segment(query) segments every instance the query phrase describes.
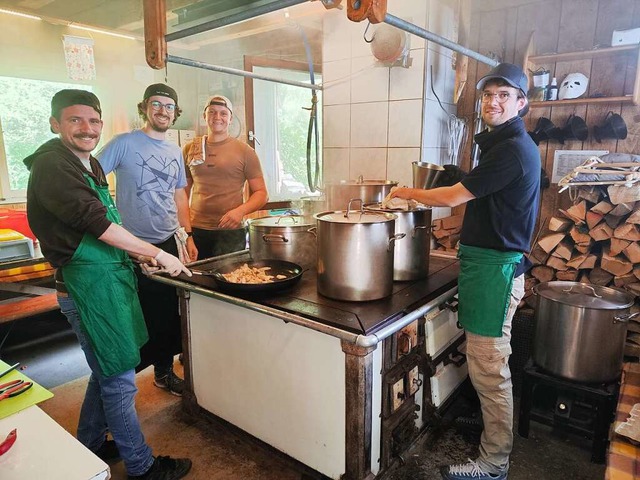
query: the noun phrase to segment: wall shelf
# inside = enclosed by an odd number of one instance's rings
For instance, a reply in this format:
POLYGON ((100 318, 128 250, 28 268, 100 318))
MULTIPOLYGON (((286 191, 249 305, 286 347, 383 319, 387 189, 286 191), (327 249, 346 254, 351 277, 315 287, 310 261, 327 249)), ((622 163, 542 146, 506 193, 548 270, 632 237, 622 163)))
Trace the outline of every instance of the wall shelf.
POLYGON ((606 97, 589 97, 565 100, 547 101, 530 101, 530 108, 540 108, 558 106, 589 104, 617 103, 638 105, 640 102, 640 70, 637 65, 640 65, 640 44, 630 45, 572 52, 547 54, 541 55, 526 55, 524 64, 530 67, 536 65, 547 65, 562 62, 584 60, 592 60, 598 58, 607 58, 616 55, 631 54, 636 58, 635 71, 635 76, 633 86, 633 93, 629 95, 606 97))

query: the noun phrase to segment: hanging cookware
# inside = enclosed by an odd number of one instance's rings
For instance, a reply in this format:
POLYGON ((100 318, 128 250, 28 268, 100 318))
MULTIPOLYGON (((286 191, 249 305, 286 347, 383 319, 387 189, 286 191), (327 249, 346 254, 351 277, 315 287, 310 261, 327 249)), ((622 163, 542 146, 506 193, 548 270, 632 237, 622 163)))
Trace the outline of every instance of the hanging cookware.
POLYGON ((276 292, 287 289, 295 285, 301 278, 304 270, 300 265, 290 262, 279 260, 245 261, 239 261, 235 260, 230 262, 222 264, 211 270, 204 271, 195 269, 191 269, 193 274, 198 275, 208 276, 214 279, 217 287, 220 291, 231 294, 260 294, 276 292), (228 280, 224 275, 236 271, 245 264, 251 268, 268 268, 265 273, 274 277, 271 281, 264 283, 240 283, 228 280))
POLYGON ((394 223, 397 217, 392 213, 368 211, 363 210, 362 203, 359 199, 360 210, 352 210, 350 201, 346 210, 324 212, 314 215, 318 222, 317 228, 318 238, 317 288, 319 293, 325 296, 339 300, 360 301, 375 300, 392 294, 394 247, 396 240, 403 238, 405 234, 394 234, 394 223))
POLYGON ((396 234, 405 234, 404 238, 396 240, 394 251, 394 260, 393 281, 405 281, 426 278, 429 272, 429 255, 430 251, 432 210, 430 207, 420 206, 403 210, 383 208, 380 203, 365 205, 366 210, 396 214, 395 229, 396 234))
POLYGON ((382 202, 385 197, 390 193, 392 187, 397 186, 398 182, 383 180, 369 180, 363 179, 361 175, 357 180, 343 180, 336 182, 325 182, 324 188, 326 200, 326 207, 328 211, 345 210, 350 200, 355 199, 359 199, 366 203, 382 202))
POLYGON ((316 221, 311 217, 296 215, 280 216, 262 217, 249 222, 249 246, 251 257, 255 260, 277 259, 296 263, 305 268, 315 268, 317 251, 316 244, 316 221))
POLYGON ((639 314, 630 314, 629 309, 634 302, 634 297, 626 291, 614 288, 567 281, 553 281, 539 284, 533 287, 533 291, 539 296, 535 316, 535 336, 533 348, 533 359, 535 363, 552 374, 574 381, 594 383, 607 382, 617 379, 621 372, 628 320, 639 314))

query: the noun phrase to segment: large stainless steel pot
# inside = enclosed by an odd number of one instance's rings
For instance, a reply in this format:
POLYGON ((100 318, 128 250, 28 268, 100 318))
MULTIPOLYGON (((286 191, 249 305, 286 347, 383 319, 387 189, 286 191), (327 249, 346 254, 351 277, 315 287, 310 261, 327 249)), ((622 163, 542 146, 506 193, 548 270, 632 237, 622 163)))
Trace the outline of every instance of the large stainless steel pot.
POLYGON ((318 239, 317 288, 320 294, 335 299, 353 301, 367 301, 386 297, 392 293, 393 279, 394 244, 401 236, 394 233, 395 214, 361 210, 355 211, 348 210, 330 211, 316 214, 318 239))
POLYGON ((299 264, 304 268, 311 268, 315 266, 317 253, 315 219, 311 217, 295 215, 277 216, 263 217, 252 220, 249 224, 249 246, 251 257, 255 260, 277 259, 299 264))
POLYGON ((634 302, 634 298, 631 294, 619 289, 566 281, 554 281, 537 284, 533 290, 538 296, 533 354, 534 362, 552 374, 574 381, 593 383, 607 382, 617 379, 621 372, 628 320, 638 314, 629 314, 629 308, 634 302))
POLYGON ((360 199, 364 203, 371 203, 382 202, 385 197, 390 193, 392 187, 396 186, 399 182, 384 180, 366 180, 361 177, 357 180, 344 180, 337 182, 325 182, 324 189, 327 205, 327 210, 331 211, 340 210, 346 210, 350 200, 355 199, 360 199))
POLYGON ((407 210, 385 209, 379 203, 365 205, 365 208, 374 211, 392 213, 396 215, 395 234, 405 233, 405 237, 396 241, 394 252, 394 262, 393 281, 406 281, 427 278, 429 271, 429 258, 431 238, 430 234, 431 230, 432 211, 430 207, 418 207, 407 210))

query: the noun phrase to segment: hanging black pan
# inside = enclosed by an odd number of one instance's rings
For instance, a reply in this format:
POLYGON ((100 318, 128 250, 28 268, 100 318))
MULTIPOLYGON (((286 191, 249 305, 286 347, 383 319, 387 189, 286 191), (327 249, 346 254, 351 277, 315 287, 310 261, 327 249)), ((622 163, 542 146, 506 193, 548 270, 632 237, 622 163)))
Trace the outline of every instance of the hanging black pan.
POLYGON ((202 271, 202 270, 191 269, 192 273, 196 275, 203 275, 212 277, 221 291, 232 294, 263 293, 277 292, 291 287, 297 283, 301 278, 303 270, 300 265, 290 262, 279 260, 267 260, 256 261, 235 261, 222 264, 211 270, 202 271), (252 268, 257 268, 270 267, 265 273, 274 277, 272 281, 264 283, 236 283, 228 280, 223 276, 243 266, 245 264, 252 268), (280 276, 285 278, 274 278, 280 276))

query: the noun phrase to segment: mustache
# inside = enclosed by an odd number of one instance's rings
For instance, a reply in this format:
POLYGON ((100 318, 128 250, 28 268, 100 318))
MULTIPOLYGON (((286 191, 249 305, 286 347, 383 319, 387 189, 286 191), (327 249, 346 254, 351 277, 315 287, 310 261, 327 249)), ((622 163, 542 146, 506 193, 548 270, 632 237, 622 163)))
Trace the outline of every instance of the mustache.
POLYGON ((99 136, 95 134, 77 134, 72 136, 75 138, 79 139, 88 137, 92 139, 96 139, 100 137, 99 136))

